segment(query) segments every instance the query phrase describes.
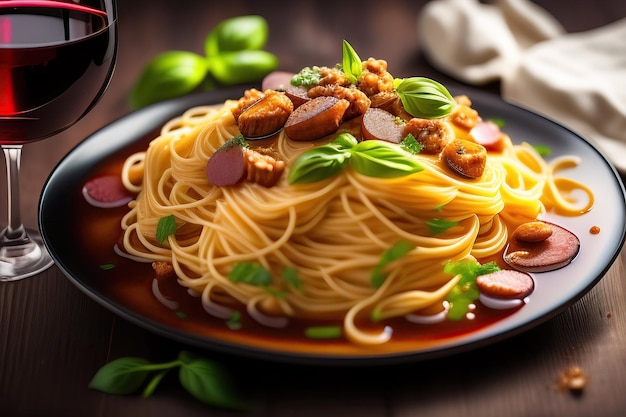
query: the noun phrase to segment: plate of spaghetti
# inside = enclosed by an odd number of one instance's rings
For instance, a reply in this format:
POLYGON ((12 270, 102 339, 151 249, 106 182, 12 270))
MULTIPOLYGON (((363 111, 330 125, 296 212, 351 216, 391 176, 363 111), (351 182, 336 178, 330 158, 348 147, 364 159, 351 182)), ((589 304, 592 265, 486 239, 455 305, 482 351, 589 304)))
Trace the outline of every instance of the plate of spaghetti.
POLYGON ((581 298, 609 269, 623 245, 626 221, 623 184, 614 168, 592 144, 556 123, 479 90, 452 94, 438 82, 423 77, 395 78, 387 70, 387 62, 372 58, 362 61, 345 41, 343 63, 334 67, 307 67, 295 74, 275 73, 260 86, 229 88, 159 103, 132 113, 99 130, 74 148, 57 166, 45 185, 40 206, 40 223, 45 242, 57 265, 79 289, 121 317, 163 336, 209 349, 263 359, 310 363, 386 363, 429 358, 471 349, 520 333, 555 316, 581 298))

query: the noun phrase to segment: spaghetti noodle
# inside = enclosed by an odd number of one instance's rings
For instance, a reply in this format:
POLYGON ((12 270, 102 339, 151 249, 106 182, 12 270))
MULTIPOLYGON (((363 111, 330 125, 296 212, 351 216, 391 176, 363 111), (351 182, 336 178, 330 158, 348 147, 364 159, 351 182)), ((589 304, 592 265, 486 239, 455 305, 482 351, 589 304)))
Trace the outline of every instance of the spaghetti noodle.
MULTIPOLYGON (((416 154, 423 171, 396 178, 369 177, 349 168, 323 181, 290 185, 285 174, 273 188, 246 181, 230 187, 214 187, 207 180, 205 169, 209 158, 228 140, 240 133, 231 111, 237 103, 229 100, 222 105, 193 108, 166 124, 146 151, 129 157, 122 171, 125 187, 140 192, 121 223, 124 231, 123 250, 134 257, 171 263, 180 284, 199 295, 207 313, 226 320, 241 307, 265 326, 286 326, 288 319, 342 320, 344 336, 356 343, 368 344, 383 343, 391 337, 390 329, 382 325, 378 331, 362 324, 370 320, 380 324, 391 317, 439 314, 442 302, 460 278, 444 273, 444 266, 451 261, 466 259, 487 259, 501 252, 513 227, 538 217, 548 208, 570 215, 584 214, 593 204, 593 193, 585 185, 558 177, 558 170, 578 163, 575 157, 564 157, 548 163, 528 144, 515 145, 507 138, 502 152, 490 154, 482 177, 473 181, 454 175, 434 156, 416 154), (260 267, 270 278, 262 284, 232 279, 236 265, 260 267), (164 243, 157 242, 158 221, 173 214, 177 228, 164 243), (566 197, 574 188, 587 194, 587 201, 580 207, 566 197), (405 252, 383 264, 380 260, 401 242, 407 243, 405 252), (447 221, 450 227, 433 232, 432 221, 447 221), (379 284, 372 283, 373 270, 385 275, 379 284)), ((273 147, 287 165, 287 175, 294 159, 320 142, 296 142, 280 132, 273 147)))

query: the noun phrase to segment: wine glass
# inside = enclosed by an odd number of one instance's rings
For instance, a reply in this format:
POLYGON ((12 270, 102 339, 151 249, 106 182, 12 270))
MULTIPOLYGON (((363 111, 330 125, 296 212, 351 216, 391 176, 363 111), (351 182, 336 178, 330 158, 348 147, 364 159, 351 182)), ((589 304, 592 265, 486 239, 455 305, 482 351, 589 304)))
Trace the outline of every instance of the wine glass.
POLYGON ((0 234, 0 281, 13 281, 34 275, 48 268, 53 262, 37 230, 26 229, 20 217, 19 183, 21 150, 24 144, 50 137, 68 128, 88 113, 105 91, 113 72, 117 51, 116 3, 112 0, 0 0, 0 141, 7 167, 8 197, 8 225, 0 234))

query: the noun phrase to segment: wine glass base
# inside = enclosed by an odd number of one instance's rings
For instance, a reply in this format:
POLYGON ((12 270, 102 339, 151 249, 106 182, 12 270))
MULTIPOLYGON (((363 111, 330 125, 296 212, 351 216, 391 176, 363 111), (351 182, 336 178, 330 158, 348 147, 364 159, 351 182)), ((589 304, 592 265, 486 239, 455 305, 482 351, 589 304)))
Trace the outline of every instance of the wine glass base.
POLYGON ((53 265, 53 261, 43 243, 40 233, 35 230, 28 229, 27 232, 29 239, 24 243, 17 245, 10 245, 0 246, 0 281, 4 282, 20 280, 38 274, 53 265))

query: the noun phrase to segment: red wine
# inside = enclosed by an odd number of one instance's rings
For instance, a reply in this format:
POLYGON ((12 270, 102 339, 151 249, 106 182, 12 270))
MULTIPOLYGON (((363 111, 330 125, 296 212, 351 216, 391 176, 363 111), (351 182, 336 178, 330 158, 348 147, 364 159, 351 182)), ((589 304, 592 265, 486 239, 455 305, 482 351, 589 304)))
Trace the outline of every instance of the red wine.
POLYGON ((51 136, 72 125, 90 110, 105 90, 112 73, 116 51, 116 28, 104 12, 71 3, 58 3, 51 1, 0 1, 0 144, 21 144, 51 136))

